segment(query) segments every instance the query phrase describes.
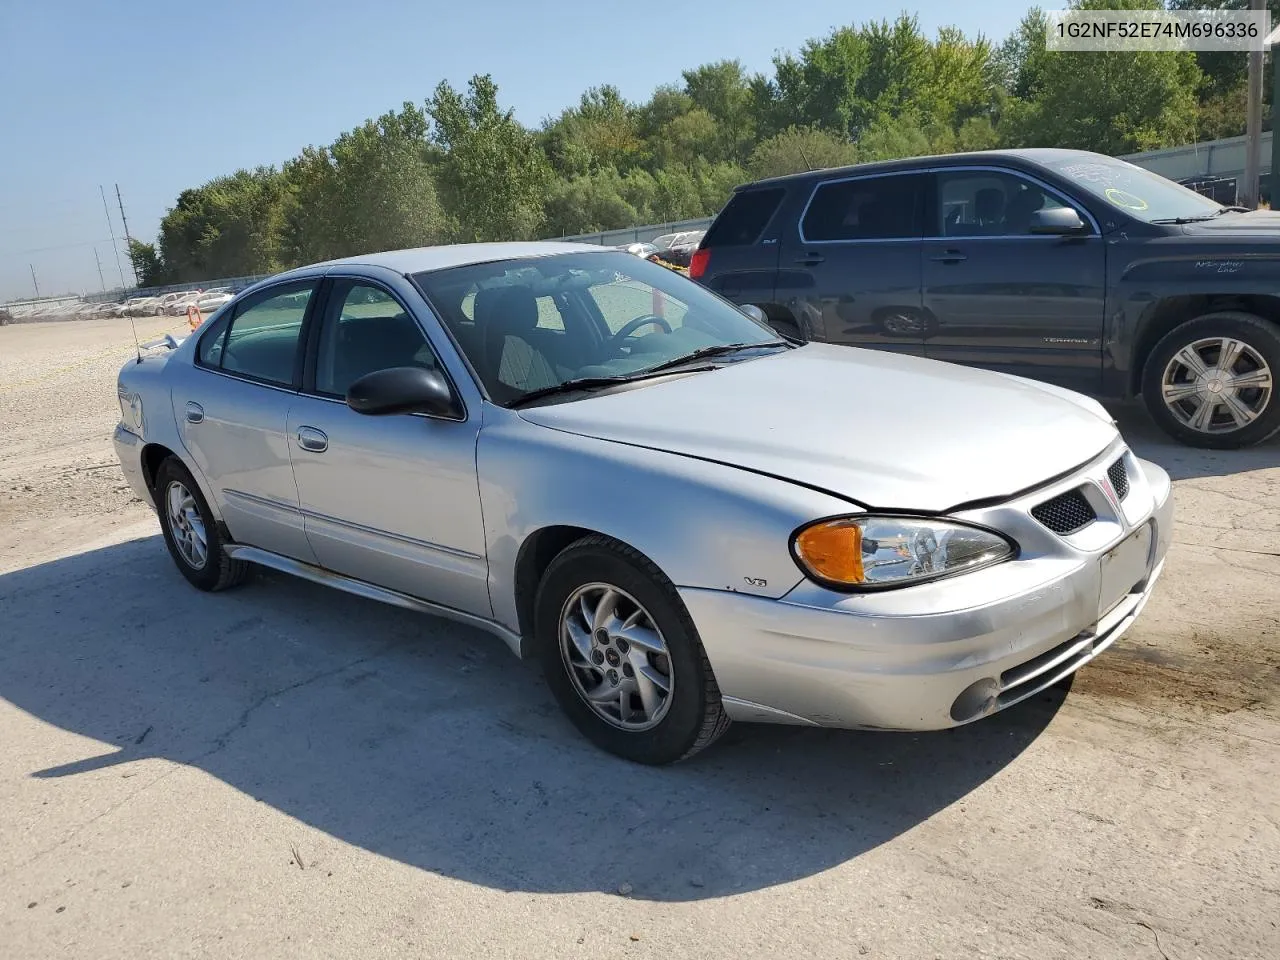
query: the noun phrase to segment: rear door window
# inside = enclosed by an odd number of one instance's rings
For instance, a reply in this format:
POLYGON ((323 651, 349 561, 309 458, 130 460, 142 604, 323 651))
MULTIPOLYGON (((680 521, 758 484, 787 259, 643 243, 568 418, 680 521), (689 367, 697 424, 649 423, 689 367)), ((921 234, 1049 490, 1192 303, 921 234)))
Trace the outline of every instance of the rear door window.
POLYGON ((200 361, 204 365, 279 386, 293 386, 299 353, 300 333, 310 300, 316 288, 316 282, 311 280, 270 289, 241 303, 224 331, 215 335, 216 342, 201 342, 200 361))
POLYGON ((782 188, 741 191, 735 194, 707 232, 701 243, 702 248, 751 245, 757 241, 780 204, 785 192, 782 188))
POLYGON ((802 239, 806 242, 821 242, 886 239, 918 239, 923 232, 924 175, 910 174, 832 181, 819 185, 814 192, 801 222, 802 239))

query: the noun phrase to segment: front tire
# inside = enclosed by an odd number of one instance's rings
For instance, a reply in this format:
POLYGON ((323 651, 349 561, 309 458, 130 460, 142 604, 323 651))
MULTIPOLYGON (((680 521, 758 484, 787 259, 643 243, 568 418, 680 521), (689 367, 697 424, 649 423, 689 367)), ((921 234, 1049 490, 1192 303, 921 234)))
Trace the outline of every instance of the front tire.
POLYGON ((224 549, 226 543, 196 481, 179 459, 171 456, 162 462, 156 474, 155 495, 157 509, 166 545, 178 569, 193 586, 205 591, 223 590, 242 583, 251 572, 251 564, 228 557, 224 549))
POLYGON ((658 765, 684 760, 713 743, 730 726, 716 682, 695 627, 674 586, 646 556, 610 538, 592 534, 573 544, 552 560, 541 581, 535 603, 534 633, 547 684, 574 725, 597 746, 633 762, 658 765))
POLYGON ((1145 365, 1142 394, 1149 413, 1161 429, 1184 444, 1200 448, 1235 449, 1260 443, 1280 431, 1280 401, 1275 392, 1275 377, 1280 371, 1280 329, 1260 317, 1245 312, 1225 311, 1201 316, 1177 327, 1157 343, 1145 365))

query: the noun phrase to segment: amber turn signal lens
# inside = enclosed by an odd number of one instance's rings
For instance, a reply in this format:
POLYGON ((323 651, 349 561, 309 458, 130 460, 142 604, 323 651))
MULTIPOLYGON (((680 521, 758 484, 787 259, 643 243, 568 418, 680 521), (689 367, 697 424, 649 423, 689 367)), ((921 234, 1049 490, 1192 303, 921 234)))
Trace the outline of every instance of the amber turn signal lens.
POLYGON ((829 581, 847 584, 860 584, 865 582, 862 548, 862 533, 858 525, 847 520, 837 520, 813 525, 805 529, 796 537, 795 548, 800 559, 813 573, 829 581))

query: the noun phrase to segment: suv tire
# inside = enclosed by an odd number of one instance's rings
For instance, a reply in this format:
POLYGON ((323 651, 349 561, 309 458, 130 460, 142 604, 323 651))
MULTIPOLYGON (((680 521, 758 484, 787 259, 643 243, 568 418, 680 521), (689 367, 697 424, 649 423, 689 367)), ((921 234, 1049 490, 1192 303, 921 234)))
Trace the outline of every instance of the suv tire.
POLYGON ((1248 312, 1224 311, 1202 315, 1175 328, 1157 343, 1144 365, 1142 395, 1148 410, 1160 429, 1186 445, 1213 449, 1236 449, 1263 442, 1280 431, 1280 400, 1274 380, 1280 372, 1280 327, 1248 312))

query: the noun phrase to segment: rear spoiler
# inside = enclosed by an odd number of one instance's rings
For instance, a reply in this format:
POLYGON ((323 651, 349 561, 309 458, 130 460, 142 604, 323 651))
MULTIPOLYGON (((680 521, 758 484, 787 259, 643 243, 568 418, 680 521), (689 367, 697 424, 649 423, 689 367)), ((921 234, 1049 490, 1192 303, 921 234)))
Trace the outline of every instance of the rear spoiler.
POLYGON ((176 338, 171 334, 167 333, 161 338, 142 345, 140 349, 148 350, 163 346, 170 350, 176 350, 186 338, 176 338))

